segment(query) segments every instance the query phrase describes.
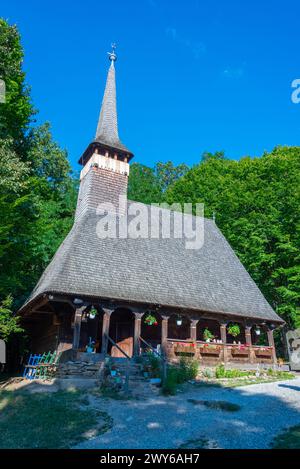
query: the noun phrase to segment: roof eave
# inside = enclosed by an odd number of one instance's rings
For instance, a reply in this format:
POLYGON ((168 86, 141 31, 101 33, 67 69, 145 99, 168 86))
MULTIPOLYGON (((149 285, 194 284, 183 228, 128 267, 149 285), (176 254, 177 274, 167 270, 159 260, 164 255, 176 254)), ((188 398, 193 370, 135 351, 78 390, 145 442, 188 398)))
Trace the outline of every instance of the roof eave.
POLYGON ((116 153, 121 157, 119 158, 123 159, 126 157, 128 162, 134 157, 133 153, 125 147, 123 149, 119 147, 106 144, 107 143, 96 141, 98 140, 94 140, 94 141, 90 143, 78 161, 78 165, 79 164, 84 166, 90 158, 95 152, 95 149, 101 150, 101 149, 116 153))

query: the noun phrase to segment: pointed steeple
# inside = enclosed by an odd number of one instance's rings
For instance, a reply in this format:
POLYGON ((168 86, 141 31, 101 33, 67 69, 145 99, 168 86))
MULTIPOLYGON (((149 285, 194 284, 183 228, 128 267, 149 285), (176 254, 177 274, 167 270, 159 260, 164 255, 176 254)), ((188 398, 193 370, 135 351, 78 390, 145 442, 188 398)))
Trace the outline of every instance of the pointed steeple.
POLYGON ((84 164, 88 161, 89 157, 95 152, 96 148, 104 153, 116 158, 117 154, 118 159, 122 160, 126 158, 126 161, 129 161, 133 155, 120 140, 118 133, 117 104, 116 101, 116 89, 115 68, 114 63, 117 58, 115 51, 115 44, 112 44, 112 52, 108 53, 111 63, 108 72, 104 94, 102 102, 100 114, 97 127, 95 139, 89 146, 80 159, 79 163, 84 164))

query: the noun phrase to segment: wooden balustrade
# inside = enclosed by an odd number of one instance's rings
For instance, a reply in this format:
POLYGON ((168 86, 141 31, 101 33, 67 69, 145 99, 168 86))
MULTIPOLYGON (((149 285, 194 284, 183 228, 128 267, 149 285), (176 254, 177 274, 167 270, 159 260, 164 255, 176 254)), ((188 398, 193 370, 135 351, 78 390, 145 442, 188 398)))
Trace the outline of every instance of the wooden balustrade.
POLYGON ((241 344, 227 344, 215 342, 193 341, 189 339, 184 340, 167 338, 167 357, 173 359, 178 359, 182 356, 190 356, 198 359, 201 361, 210 363, 211 362, 220 363, 224 362, 224 355, 227 359, 226 362, 254 363, 258 363, 262 362, 271 363, 273 362, 273 347, 267 346, 260 346, 241 344))

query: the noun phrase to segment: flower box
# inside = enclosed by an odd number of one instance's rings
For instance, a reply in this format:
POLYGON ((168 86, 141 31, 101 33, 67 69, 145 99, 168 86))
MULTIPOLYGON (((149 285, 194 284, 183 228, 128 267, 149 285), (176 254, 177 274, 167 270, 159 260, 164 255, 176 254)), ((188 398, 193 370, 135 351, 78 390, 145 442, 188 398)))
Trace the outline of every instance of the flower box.
POLYGON ((255 355, 258 357, 263 357, 268 358, 272 357, 272 348, 259 348, 255 349, 255 355))
POLYGON ((221 348, 220 347, 220 346, 208 344, 203 344, 205 345, 200 346, 200 353, 206 355, 215 355, 219 356, 221 348))
POLYGON ((233 347, 231 350, 232 357, 233 356, 248 356, 249 354, 249 349, 245 347, 241 346, 242 347, 233 347))
POLYGON ((175 355, 194 355, 196 352, 196 345, 193 343, 182 343, 180 344, 179 344, 174 347, 174 351, 175 355))

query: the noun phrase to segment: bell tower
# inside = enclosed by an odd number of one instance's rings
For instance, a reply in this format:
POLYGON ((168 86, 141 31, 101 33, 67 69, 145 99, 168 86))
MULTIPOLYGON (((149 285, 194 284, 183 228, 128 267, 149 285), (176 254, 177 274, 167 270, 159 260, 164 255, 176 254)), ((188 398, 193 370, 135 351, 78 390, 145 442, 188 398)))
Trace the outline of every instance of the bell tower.
POLYGON ((108 53, 110 63, 95 138, 88 146, 78 161, 83 167, 80 174, 80 185, 75 218, 75 222, 88 210, 93 209, 95 210, 100 203, 110 203, 118 206, 120 195, 127 197, 127 187, 129 171, 129 161, 132 159, 133 155, 120 140, 118 133, 118 127, 116 93, 115 64, 117 57, 114 44, 112 44, 112 52, 108 53))

